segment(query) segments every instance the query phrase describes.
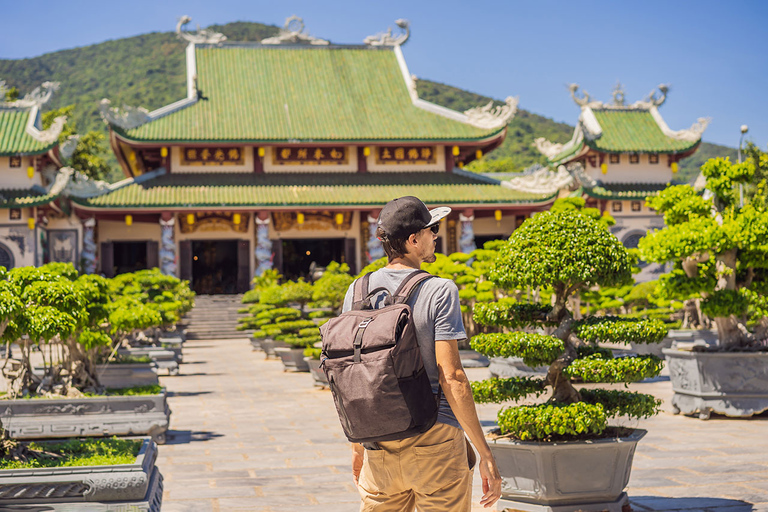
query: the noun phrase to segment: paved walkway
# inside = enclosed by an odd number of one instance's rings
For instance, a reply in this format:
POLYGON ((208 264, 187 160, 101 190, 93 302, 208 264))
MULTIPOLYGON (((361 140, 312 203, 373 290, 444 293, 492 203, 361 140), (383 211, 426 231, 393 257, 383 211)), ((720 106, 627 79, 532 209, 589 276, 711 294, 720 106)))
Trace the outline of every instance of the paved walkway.
MULTIPOLYGON (((262 352, 253 352, 247 340, 189 340, 185 345, 180 376, 161 377, 161 382, 171 392, 170 405, 173 411, 167 445, 160 446, 159 466, 165 478, 163 512, 196 511, 307 511, 350 512, 358 510, 358 496, 351 479, 349 449, 342 434, 329 391, 314 388, 307 373, 284 373, 278 360, 265 360, 262 352)), ((639 444, 628 490, 635 511, 768 511, 768 414, 751 420, 713 419, 706 422, 669 413, 670 383, 663 378, 657 381, 632 386, 666 399, 664 414, 638 424, 650 432, 639 444)), ((498 405, 478 407, 484 425, 493 426, 498 405)), ((468 369, 471 379, 485 378, 487 369, 468 369)), ((479 480, 476 474, 474 501, 480 500, 479 480)))

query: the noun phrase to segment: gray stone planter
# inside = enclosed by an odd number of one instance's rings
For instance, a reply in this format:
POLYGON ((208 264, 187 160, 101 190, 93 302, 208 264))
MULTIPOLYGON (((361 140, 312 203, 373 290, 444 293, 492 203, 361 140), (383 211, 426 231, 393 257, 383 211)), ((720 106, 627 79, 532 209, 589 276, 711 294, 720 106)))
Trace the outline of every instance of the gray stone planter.
POLYGON ((708 419, 712 412, 734 417, 748 417, 768 410, 768 353, 742 352, 694 352, 669 349, 664 351, 674 394, 672 399, 673 413, 698 414, 701 419, 708 419))
POLYGON ((155 385, 159 384, 158 374, 156 370, 157 366, 153 363, 139 363, 123 364, 111 363, 104 365, 97 365, 96 370, 101 385, 113 389, 155 385))
POLYGON ((284 371, 291 371, 308 372, 310 368, 304 359, 304 348, 284 347, 275 347, 274 350, 278 357, 279 356, 284 366, 284 371))
POLYGON ((321 362, 320 360, 306 357, 304 359, 308 366, 311 374, 313 378, 315 386, 324 387, 330 387, 324 372, 320 366, 321 362))
POLYGON ((287 348, 288 346, 285 342, 277 341, 271 338, 264 338, 260 340, 260 344, 262 349, 265 353, 268 358, 271 357, 276 358, 278 357, 275 351, 277 347, 287 348))
POLYGON ((628 483, 633 458, 638 441, 646 434, 646 430, 636 429, 626 438, 547 443, 541 442, 524 442, 507 439, 488 440, 502 477, 502 498, 497 506, 498 511, 509 509, 528 512, 572 512, 578 510, 585 512, 622 512, 622 507, 629 502, 624 489, 628 483))
POLYGON ((250 342, 253 348, 253 350, 264 350, 261 343, 264 339, 265 338, 259 338, 251 336, 250 342))
POLYGON ((157 450, 155 443, 149 439, 145 439, 134 464, 116 465, 0 470, 0 500, 4 510, 55 511, 115 512, 132 510, 145 512, 160 512, 162 500, 162 476, 156 466, 157 450))
POLYGON ((159 369, 167 370, 170 375, 177 375, 179 372, 179 364, 181 360, 181 351, 170 350, 160 347, 148 346, 150 347, 140 347, 120 348, 117 353, 122 356, 135 357, 150 357, 159 369))
POLYGON ((168 430, 171 411, 168 405, 166 392, 156 395, 132 396, 109 396, 85 398, 37 399, 0 400, 0 422, 12 439, 49 439, 56 438, 141 435, 150 435, 157 444, 164 444, 166 431, 168 430))

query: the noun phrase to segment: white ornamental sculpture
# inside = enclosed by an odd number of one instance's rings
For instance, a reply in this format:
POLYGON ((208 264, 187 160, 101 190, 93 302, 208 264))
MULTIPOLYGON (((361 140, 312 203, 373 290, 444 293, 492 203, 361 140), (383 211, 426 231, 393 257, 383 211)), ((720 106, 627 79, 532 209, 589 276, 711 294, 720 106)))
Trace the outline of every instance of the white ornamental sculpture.
POLYGON ((377 224, 377 220, 371 216, 367 217, 369 225, 369 238, 366 244, 367 249, 368 263, 371 263, 385 256, 385 252, 380 240, 376 236, 377 224))
POLYGON ((257 236, 255 252, 257 269, 255 273, 257 277, 262 275, 264 272, 273 268, 272 253, 272 242, 269 238, 269 219, 259 219, 257 215, 256 220, 256 232, 257 236))
POLYGON ((95 241, 95 230, 96 222, 94 218, 88 218, 83 223, 84 228, 83 241, 83 250, 82 254, 83 264, 83 271, 87 274, 93 274, 96 270, 96 255, 97 247, 95 241))
POLYGON ((176 245, 174 239, 174 235, 175 217, 168 220, 160 220, 161 230, 161 245, 159 250, 160 270, 165 275, 176 275, 176 245))
POLYGON ((459 250, 463 253, 468 254, 477 249, 475 242, 473 227, 474 215, 466 216, 460 213, 459 217, 461 230, 459 241, 459 250))
POLYGON ((225 41, 227 37, 220 33, 205 29, 201 29, 198 24, 197 29, 197 33, 194 34, 182 31, 182 28, 186 25, 191 22, 191 17, 184 15, 178 19, 176 30, 177 38, 196 44, 215 44, 219 45, 225 41))
POLYGON ((364 40, 364 44, 371 46, 399 46, 405 43, 408 39, 410 35, 409 21, 405 19, 399 19, 394 22, 402 31, 402 33, 393 36, 393 32, 390 26, 386 32, 379 33, 375 35, 367 36, 364 40))
POLYGON ((553 194, 562 189, 570 187, 574 181, 573 177, 564 166, 560 165, 556 170, 552 170, 548 167, 538 167, 531 172, 502 182, 503 187, 523 192, 537 194, 553 194))
POLYGON ((330 45, 329 41, 314 37, 304 32, 305 27, 303 19, 295 15, 286 19, 284 26, 279 32, 277 36, 267 38, 262 40, 260 44, 270 45, 291 44, 330 45))
POLYGON ((109 99, 103 98, 99 105, 99 111, 102 118, 109 124, 120 127, 124 130, 129 130, 144 124, 151 120, 148 110, 142 107, 131 107, 123 105, 122 109, 115 107, 111 107, 111 103, 109 99))
POLYGON ((474 126, 485 129, 491 129, 500 128, 507 125, 516 113, 519 100, 517 97, 506 97, 504 105, 493 107, 493 100, 483 106, 475 107, 464 112, 467 117, 467 122, 474 126))

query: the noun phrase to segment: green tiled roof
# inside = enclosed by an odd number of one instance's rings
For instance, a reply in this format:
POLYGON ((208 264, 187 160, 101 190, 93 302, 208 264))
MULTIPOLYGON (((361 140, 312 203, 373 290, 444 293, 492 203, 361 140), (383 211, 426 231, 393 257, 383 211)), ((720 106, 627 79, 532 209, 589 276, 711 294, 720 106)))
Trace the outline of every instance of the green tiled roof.
POLYGON ((170 207, 279 207, 382 206, 391 199, 406 195, 415 195, 430 205, 453 204, 501 204, 538 203, 552 200, 555 196, 517 192, 480 178, 445 172, 395 172, 391 173, 328 173, 222 174, 217 173, 185 174, 166 174, 138 183, 133 183, 101 196, 87 199, 72 197, 73 201, 84 206, 103 208, 170 207))
POLYGON ((602 136, 594 140, 585 140, 586 144, 597 150, 610 153, 677 153, 687 151, 698 145, 701 140, 691 141, 675 139, 664 134, 650 112, 642 109, 593 109, 594 114, 602 129, 602 136))
POLYGON ((202 98, 194 104, 126 132, 115 128, 123 136, 134 141, 200 142, 226 141, 239 142, 409 140, 479 140, 501 132, 503 128, 483 129, 424 110, 413 105, 394 51, 390 48, 342 47, 302 47, 282 48, 269 45, 225 45, 221 47, 196 47, 197 83, 202 98))
POLYGON ((58 197, 59 192, 47 193, 44 189, 35 187, 26 189, 0 189, 0 208, 17 208, 38 206, 50 203, 58 197))
POLYGON ((45 144, 35 139, 26 132, 26 125, 28 121, 30 113, 29 109, 5 108, 0 108, 0 156, 25 155, 31 155, 44 153, 56 145, 56 143, 45 144))
POLYGON ((583 187, 583 192, 588 196, 599 199, 618 200, 644 199, 649 196, 656 195, 662 190, 666 189, 669 184, 645 183, 624 183, 608 184, 598 183, 598 185, 592 188, 583 187))
POLYGON ((555 165, 559 165, 569 158, 571 156, 579 152, 583 148, 584 144, 583 139, 577 143, 572 145, 549 159, 551 163, 555 165))

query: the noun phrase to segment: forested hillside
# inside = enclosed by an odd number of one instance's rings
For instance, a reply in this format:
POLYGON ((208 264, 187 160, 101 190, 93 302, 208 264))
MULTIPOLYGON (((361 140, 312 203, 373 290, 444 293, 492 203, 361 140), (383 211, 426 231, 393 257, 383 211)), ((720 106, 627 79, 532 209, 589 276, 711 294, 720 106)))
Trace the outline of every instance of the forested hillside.
MULTIPOLYGON (((46 80, 61 81, 61 88, 46 109, 53 109, 75 104, 73 120, 81 134, 91 130, 107 131, 98 114, 98 103, 103 98, 109 98, 114 105, 142 106, 152 110, 180 99, 185 96, 185 42, 178 40, 173 32, 164 32, 108 41, 90 46, 59 51, 28 59, 0 60, 0 80, 6 80, 8 87, 16 87, 22 95, 46 80)), ((573 133, 573 127, 521 109, 510 124, 507 137, 502 146, 486 157, 490 160, 501 160, 501 170, 520 171, 535 163, 544 163, 544 159, 531 145, 535 138, 543 137, 556 142, 567 142, 573 133)), ((420 98, 461 111, 489 102, 490 98, 454 87, 427 80, 419 80, 417 84, 420 98)), ((230 41, 257 41, 276 34, 278 27, 249 22, 236 22, 208 27, 226 35, 230 41)), ((695 178, 702 162, 713 156, 730 156, 735 159, 735 149, 704 143, 696 154, 682 162, 678 180, 685 181, 695 178)), ((120 176, 116 171, 112 178, 120 176)))

